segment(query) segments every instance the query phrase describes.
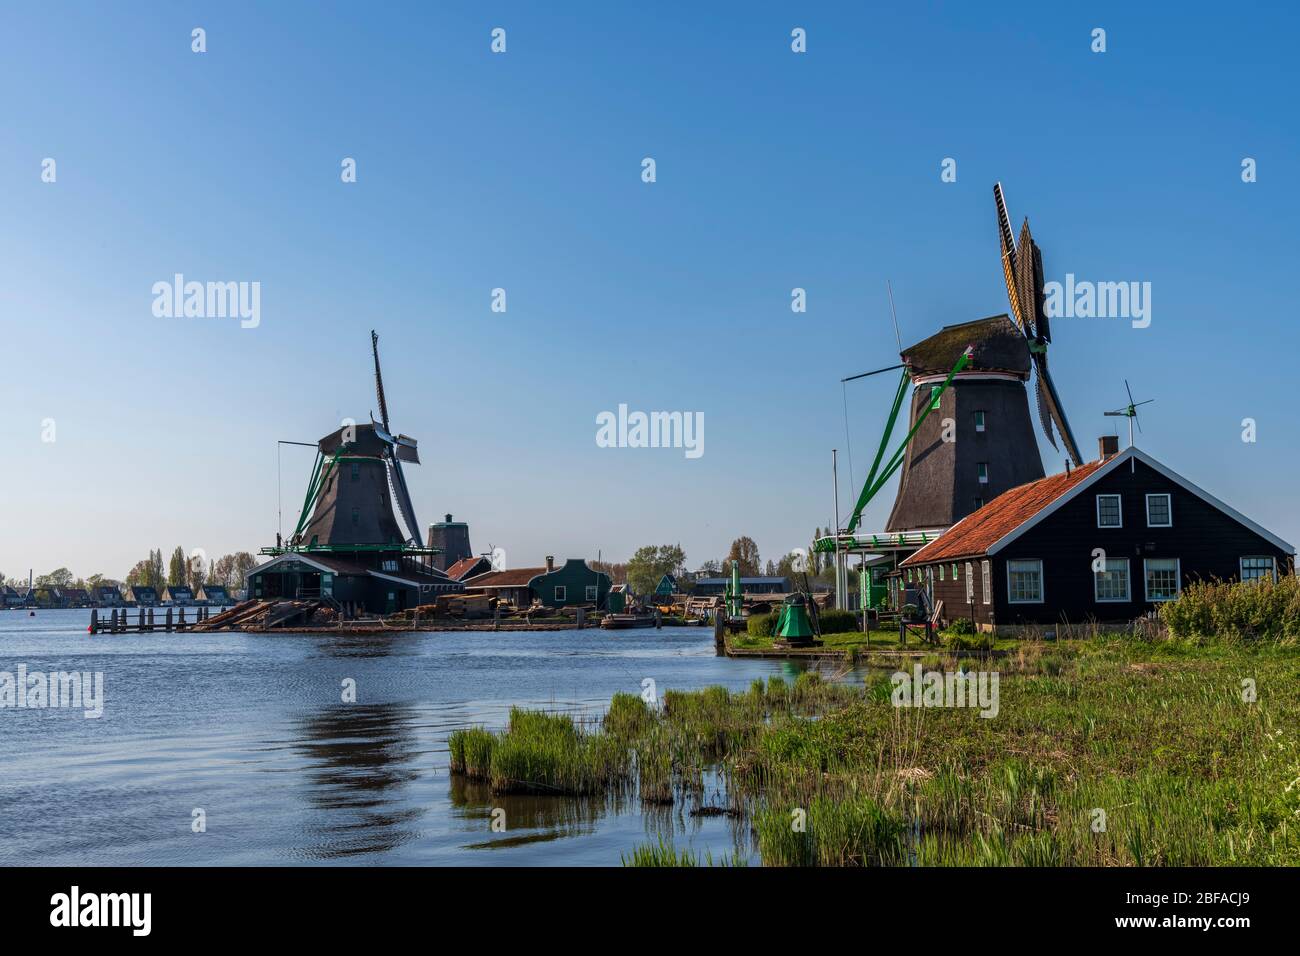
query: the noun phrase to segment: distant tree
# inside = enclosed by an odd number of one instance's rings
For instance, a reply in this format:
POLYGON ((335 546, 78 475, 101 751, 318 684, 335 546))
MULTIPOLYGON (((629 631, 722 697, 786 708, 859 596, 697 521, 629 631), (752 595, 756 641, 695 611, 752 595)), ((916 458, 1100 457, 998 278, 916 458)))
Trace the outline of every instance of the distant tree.
POLYGON ((61 588, 73 586, 73 575, 66 567, 62 567, 36 578, 35 583, 36 587, 48 587, 61 588))
POLYGON ((717 560, 709 559, 702 564, 698 570, 698 574, 703 577, 717 577, 722 575, 722 566, 717 560))
POLYGON ((183 548, 178 545, 172 553, 168 566, 166 585, 175 586, 185 584, 188 578, 188 563, 183 548))
POLYGON ((676 574, 685 562, 685 554, 679 545, 662 545, 658 546, 644 546, 638 549, 627 564, 627 584, 635 594, 645 595, 653 592, 664 574, 676 574))
POLYGON ((233 589, 241 589, 245 587, 245 579, 249 571, 256 567, 258 563, 257 559, 250 552, 242 551, 234 554, 233 589))
POLYGON ((145 586, 152 587, 160 592, 165 585, 165 580, 162 554, 161 549, 150 550, 149 566, 148 573, 144 582, 145 586))
POLYGON ((592 561, 588 563, 592 569, 609 575, 612 584, 626 584, 628 563, 620 562, 592 561))
POLYGON ((201 555, 195 555, 187 559, 185 580, 192 592, 197 593, 204 583, 207 569, 201 555))
POLYGON ((752 577, 760 575, 760 557, 757 545, 749 536, 743 536, 733 541, 726 560, 726 566, 729 570, 732 560, 738 562, 740 577, 752 577))

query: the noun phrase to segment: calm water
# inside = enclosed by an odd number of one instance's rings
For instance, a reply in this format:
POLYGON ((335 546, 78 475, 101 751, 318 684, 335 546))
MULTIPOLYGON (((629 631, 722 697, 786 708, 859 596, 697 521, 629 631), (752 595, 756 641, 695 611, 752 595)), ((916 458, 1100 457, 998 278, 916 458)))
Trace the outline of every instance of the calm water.
POLYGON ((291 864, 618 865, 621 852, 660 835, 714 856, 748 848, 745 829, 723 817, 692 817, 687 806, 643 810, 638 801, 497 797, 448 775, 447 736, 453 729, 475 725, 502 728, 514 703, 598 718, 615 691, 641 692, 643 678, 653 678, 659 692, 720 684, 739 689, 772 673, 791 673, 789 663, 717 659, 710 629, 455 634, 429 633, 346 639, 324 635, 87 635, 88 611, 0 611, 0 671, 98 671, 104 674, 104 714, 97 720, 70 709, 0 709, 0 864, 209 865, 291 864), (341 681, 356 680, 357 703, 341 702, 341 681), (506 810, 507 832, 490 831, 494 807, 506 810), (192 811, 206 812, 207 833, 191 832, 192 811))

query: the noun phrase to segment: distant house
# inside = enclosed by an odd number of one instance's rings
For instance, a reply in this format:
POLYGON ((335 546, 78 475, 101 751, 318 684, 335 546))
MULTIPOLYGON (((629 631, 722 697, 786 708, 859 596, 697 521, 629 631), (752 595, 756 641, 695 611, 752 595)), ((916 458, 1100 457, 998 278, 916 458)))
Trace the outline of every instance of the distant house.
POLYGON ((20 607, 25 604, 25 595, 20 593, 12 587, 8 586, 4 586, 2 592, 3 606, 13 608, 20 607))
POLYGON ((661 597, 669 596, 678 593, 678 585, 676 580, 672 574, 664 574, 655 589, 655 595, 661 597))
POLYGON ((532 604, 535 594, 530 586, 530 581, 547 572, 545 566, 486 572, 462 581, 466 591, 489 594, 517 608, 527 608, 532 604))
POLYGON ((137 607, 154 607, 158 605, 158 597, 157 592, 153 587, 137 585, 127 587, 125 594, 125 601, 128 606, 137 607))
POLYGON ((192 590, 188 585, 168 585, 163 591, 159 602, 165 606, 192 606, 194 602, 194 595, 192 590))
MULTIPOLYGON (((742 594, 785 594, 792 590, 789 579, 784 577, 759 576, 761 577, 743 577, 739 578, 742 594)), ((730 577, 705 577, 697 580, 693 592, 695 596, 723 595, 730 582, 730 577)))
POLYGON ((213 584, 204 584, 195 597, 198 603, 210 606, 226 606, 233 603, 227 590, 224 586, 213 584))
POLYGON ((469 578, 492 571, 491 561, 485 556, 473 556, 462 558, 446 568, 445 574, 454 581, 463 581, 469 578))
POLYGON ((117 585, 100 585, 95 589, 94 600, 99 607, 108 608, 114 608, 124 606, 124 601, 121 593, 117 585))
POLYGON ((1030 623, 1130 620, 1177 596, 1190 580, 1269 580, 1294 570, 1295 548, 1135 447, 1119 452, 1105 448, 1099 460, 1007 490, 900 563, 905 587, 922 588, 943 604, 944 619, 970 618, 983 630, 1030 623))
POLYGON ((50 586, 37 586, 29 594, 35 607, 43 608, 58 608, 62 606, 62 597, 58 588, 50 586))
POLYGON ((605 608, 612 581, 609 575, 591 569, 583 559, 568 559, 562 567, 556 568, 553 557, 546 556, 547 568, 528 582, 530 587, 544 605, 549 607, 590 606, 600 609, 605 608))
POLYGON ((70 608, 80 608, 89 607, 92 603, 90 594, 85 588, 62 588, 60 592, 60 606, 70 608))

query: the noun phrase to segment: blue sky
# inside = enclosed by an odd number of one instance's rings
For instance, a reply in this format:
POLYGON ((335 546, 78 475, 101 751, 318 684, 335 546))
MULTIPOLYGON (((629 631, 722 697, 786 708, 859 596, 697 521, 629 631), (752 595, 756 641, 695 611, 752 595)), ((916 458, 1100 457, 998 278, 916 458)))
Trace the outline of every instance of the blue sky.
MULTIPOLYGON (((841 501, 854 498, 839 378, 897 361, 884 283, 891 278, 905 345, 947 325, 1005 311, 990 186, 1003 181, 1014 220, 1030 216, 1049 276, 1152 282, 1152 326, 1102 319, 1058 320, 1051 352, 1054 377, 1085 455, 1114 427, 1126 377, 1147 405, 1139 443, 1151 454, 1292 542, 1300 541, 1293 491, 1300 454, 1291 376, 1300 348, 1292 281, 1297 249, 1296 13, 1272 7, 962 4, 867 10, 857 4, 272 4, 47 4, 8 8, 0 35, 0 323, 2 570, 122 574, 151 547, 256 550, 276 533, 276 439, 311 441, 374 408, 367 330, 378 328, 393 426, 420 439, 423 465, 407 472, 422 524, 448 511, 469 522, 475 548, 504 547, 511 565, 537 564, 543 555, 625 557, 643 543, 681 542, 694 566, 747 533, 774 559, 832 520, 830 448, 841 448, 841 501), (618 408, 704 412, 706 454, 690 461, 678 450, 597 448, 595 416, 618 408), (151 286, 180 272, 192 280, 261 282, 261 324, 153 316, 151 286), (807 29, 808 53, 790 52, 792 28, 807 29), (808 312, 791 313, 791 288, 807 289, 808 312), (489 52, 492 28, 507 30, 507 53, 489 52), (1258 160, 1258 183, 1241 182, 1242 158, 1258 160), (206 28, 208 53, 190 52, 193 27, 206 28), (357 159, 358 182, 340 182, 342 158, 357 159), (1092 28, 1107 29, 1107 53, 1090 52, 1092 28), (507 289, 507 313, 489 310, 494 287, 507 289), (940 182, 943 158, 957 160, 957 182, 940 182), (657 160, 657 183, 640 181, 645 156, 657 160), (57 160, 57 183, 41 182, 43 158, 57 160), (1240 440, 1245 417, 1257 420, 1257 442, 1240 440), (55 420, 56 441, 42 442, 43 420, 55 420)), ((849 387, 851 450, 859 482, 893 394, 886 376, 849 387)), ((284 525, 292 527, 311 463, 307 449, 284 453, 284 525)), ((886 490, 864 523, 882 527, 894 494, 886 490)), ((1042 440, 1049 472, 1063 460, 1042 440)))

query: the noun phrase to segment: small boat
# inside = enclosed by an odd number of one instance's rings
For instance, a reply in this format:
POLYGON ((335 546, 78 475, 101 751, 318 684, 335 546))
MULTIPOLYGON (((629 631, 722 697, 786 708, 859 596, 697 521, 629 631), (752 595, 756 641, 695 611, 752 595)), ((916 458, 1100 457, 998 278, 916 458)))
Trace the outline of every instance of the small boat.
POLYGON ((610 613, 603 617, 600 624, 601 628, 614 629, 625 629, 655 627, 657 625, 656 618, 652 615, 628 614, 618 614, 610 613))

